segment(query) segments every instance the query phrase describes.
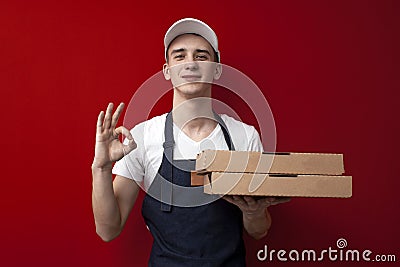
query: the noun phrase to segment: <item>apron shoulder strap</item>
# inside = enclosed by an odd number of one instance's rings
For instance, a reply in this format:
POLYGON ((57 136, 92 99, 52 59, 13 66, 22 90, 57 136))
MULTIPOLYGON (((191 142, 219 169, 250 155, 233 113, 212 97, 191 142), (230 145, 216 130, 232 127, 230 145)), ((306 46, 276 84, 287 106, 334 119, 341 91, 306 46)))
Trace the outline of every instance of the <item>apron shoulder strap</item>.
POLYGON ((229 150, 235 150, 235 148, 232 140, 227 127, 225 123, 222 119, 217 113, 213 111, 214 115, 214 118, 217 120, 221 127, 224 135, 225 140, 228 146, 229 150))
MULTIPOLYGON (((172 111, 167 114, 165 124, 165 131, 164 129, 165 140, 163 144, 164 152, 163 152, 166 158, 169 163, 168 166, 169 168, 167 177, 163 177, 161 180, 161 210, 165 212, 171 212, 172 197, 173 185, 173 150, 175 142, 174 143, 173 128, 173 124, 172 111)), ((231 150, 235 150, 235 148, 231 138, 227 127, 225 123, 219 115, 213 111, 214 117, 220 125, 224 135, 225 140, 230 151, 231 150)))
POLYGON ((173 161, 173 152, 174 144, 173 129, 173 125, 172 112, 169 112, 166 117, 164 134, 165 136, 165 140, 163 144, 164 152, 163 152, 166 158, 169 163, 168 173, 167 177, 163 177, 161 180, 161 210, 167 212, 171 211, 172 198, 173 182, 173 167, 172 169, 173 161))

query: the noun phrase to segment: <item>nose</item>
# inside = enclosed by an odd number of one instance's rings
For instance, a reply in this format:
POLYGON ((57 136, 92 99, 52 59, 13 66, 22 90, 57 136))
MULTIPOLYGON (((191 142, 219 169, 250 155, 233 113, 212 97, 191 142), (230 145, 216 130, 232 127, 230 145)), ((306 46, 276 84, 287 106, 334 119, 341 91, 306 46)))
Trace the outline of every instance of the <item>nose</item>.
POLYGON ((184 63, 185 64, 184 67, 185 70, 194 70, 198 69, 198 63, 192 59, 184 63))

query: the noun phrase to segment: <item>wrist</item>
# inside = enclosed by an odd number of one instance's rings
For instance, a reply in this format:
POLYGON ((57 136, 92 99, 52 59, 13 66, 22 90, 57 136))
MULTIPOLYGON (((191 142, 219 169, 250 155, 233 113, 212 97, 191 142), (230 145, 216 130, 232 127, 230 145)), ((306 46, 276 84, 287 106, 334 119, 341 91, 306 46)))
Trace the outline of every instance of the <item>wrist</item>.
POLYGON ((112 166, 110 165, 111 166, 105 165, 107 166, 102 165, 98 165, 94 163, 93 163, 91 167, 92 173, 93 183, 96 184, 99 182, 102 183, 105 181, 113 182, 112 181, 112 166))
POLYGON ((92 172, 110 172, 112 169, 112 163, 106 164, 100 164, 94 160, 91 166, 92 172))

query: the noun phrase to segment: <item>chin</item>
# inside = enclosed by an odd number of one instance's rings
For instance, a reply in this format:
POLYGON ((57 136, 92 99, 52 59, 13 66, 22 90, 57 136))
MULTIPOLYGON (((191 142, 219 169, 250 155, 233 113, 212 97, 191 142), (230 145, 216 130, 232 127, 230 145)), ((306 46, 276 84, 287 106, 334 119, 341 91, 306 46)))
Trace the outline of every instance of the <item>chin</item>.
POLYGON ((211 88, 211 85, 206 83, 194 82, 195 83, 191 83, 183 85, 176 87, 176 91, 177 90, 181 93, 190 96, 203 96, 207 95, 211 88))

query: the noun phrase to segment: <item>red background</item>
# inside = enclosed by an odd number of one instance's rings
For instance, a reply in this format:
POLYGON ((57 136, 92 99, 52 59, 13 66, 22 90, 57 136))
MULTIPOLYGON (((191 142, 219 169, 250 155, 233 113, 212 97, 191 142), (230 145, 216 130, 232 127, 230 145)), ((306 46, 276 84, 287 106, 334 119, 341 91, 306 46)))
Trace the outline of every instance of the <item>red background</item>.
MULTIPOLYGON (((209 23, 218 33, 223 62, 244 72, 257 83, 270 103, 277 124, 277 151, 332 152, 344 153, 346 172, 353 176, 353 197, 349 199, 293 199, 290 203, 271 208, 273 226, 267 238, 256 242, 246 237, 248 266, 268 266, 267 262, 257 262, 256 252, 267 244, 270 249, 319 249, 336 248, 336 239, 345 237, 350 249, 370 249, 375 254, 395 254, 399 258, 399 170, 398 156, 400 131, 398 115, 400 80, 399 52, 400 42, 400 12, 398 1, 233 1, 170 2, 157 3, 150 1, 0 1, 0 18, 1 149, 2 169, 0 266, 146 266, 151 240, 139 212, 140 203, 135 207, 122 235, 111 243, 104 243, 96 236, 91 208, 91 163, 93 155, 96 115, 110 101, 128 103, 136 89, 150 76, 161 69, 163 62, 163 34, 174 21, 183 17, 196 17, 209 23)), ((153 110, 157 115, 171 108, 168 97, 153 110)), ((311 263, 280 263, 275 260, 275 266, 307 266, 311 263)), ((241 114, 246 122, 253 123, 248 110, 244 109, 241 114)), ((332 266, 336 263, 325 260, 322 265, 332 266)), ((363 262, 344 265, 365 266, 363 262)), ((236 100, 226 99, 234 105, 236 100)))

